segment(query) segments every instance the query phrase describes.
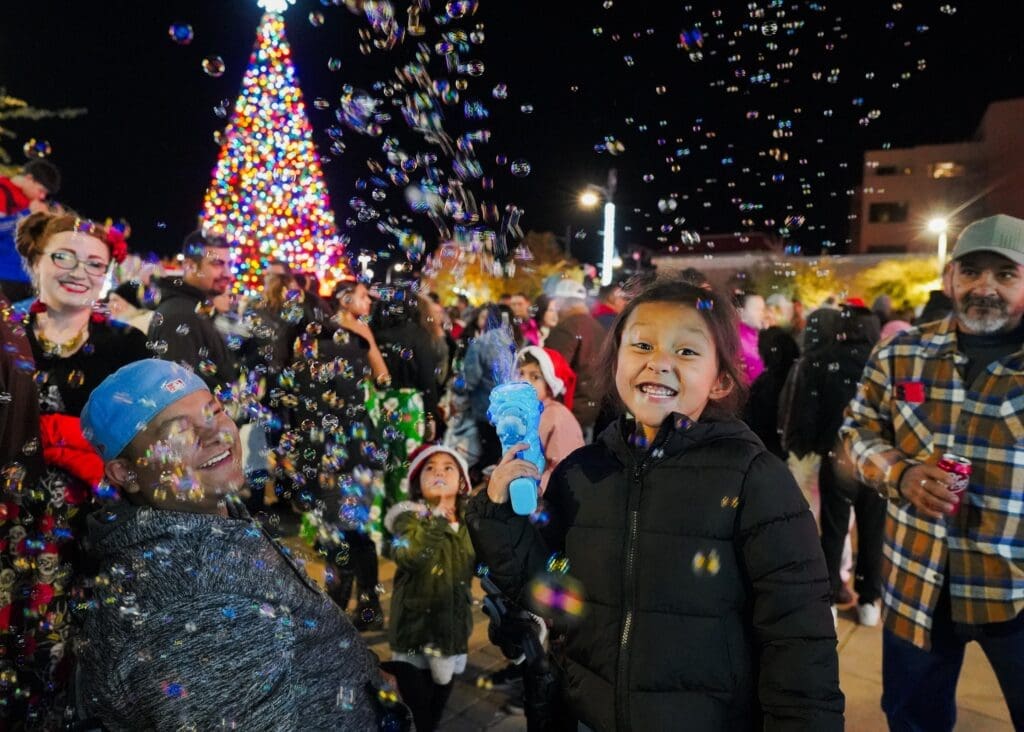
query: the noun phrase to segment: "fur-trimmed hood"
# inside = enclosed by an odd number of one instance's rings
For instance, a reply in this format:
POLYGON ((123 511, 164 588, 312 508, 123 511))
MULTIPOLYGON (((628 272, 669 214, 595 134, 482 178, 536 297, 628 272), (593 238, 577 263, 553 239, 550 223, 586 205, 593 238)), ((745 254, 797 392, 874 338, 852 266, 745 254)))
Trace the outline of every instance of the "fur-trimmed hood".
POLYGON ((385 529, 389 532, 394 533, 394 523, 401 514, 406 513, 415 513, 419 515, 426 516, 432 515, 444 518, 444 512, 431 506, 424 501, 400 501, 392 506, 386 513, 383 522, 385 529))

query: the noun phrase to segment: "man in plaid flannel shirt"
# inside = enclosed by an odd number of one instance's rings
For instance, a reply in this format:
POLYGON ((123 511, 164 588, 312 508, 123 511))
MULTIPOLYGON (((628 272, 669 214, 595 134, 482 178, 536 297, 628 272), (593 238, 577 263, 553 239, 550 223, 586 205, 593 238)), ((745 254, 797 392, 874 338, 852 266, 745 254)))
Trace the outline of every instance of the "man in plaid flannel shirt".
POLYGON ((954 312, 942 320, 922 325, 879 345, 869 360, 857 395, 848 407, 840 435, 861 479, 889 498, 883 562, 885 619, 883 638, 883 707, 892 730, 952 730, 956 717, 955 690, 967 641, 977 640, 994 667, 1017 730, 1024 727, 1024 453, 1024 220, 999 214, 974 222, 962 231, 943 276, 943 289, 953 302, 954 312), (945 452, 971 459, 973 470, 967 492, 959 499, 949 488, 953 477, 935 465, 945 452))

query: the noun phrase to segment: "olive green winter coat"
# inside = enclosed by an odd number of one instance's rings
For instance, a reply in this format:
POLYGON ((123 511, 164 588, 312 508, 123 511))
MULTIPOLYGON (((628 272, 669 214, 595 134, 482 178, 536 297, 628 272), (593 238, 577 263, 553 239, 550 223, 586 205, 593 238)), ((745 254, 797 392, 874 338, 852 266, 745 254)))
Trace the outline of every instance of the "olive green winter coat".
POLYGON ((389 642, 393 651, 410 654, 427 652, 442 656, 468 653, 468 639, 472 629, 471 585, 474 567, 474 551, 464 522, 455 530, 443 516, 432 514, 426 503, 405 501, 397 504, 389 510, 385 519, 385 526, 394 536, 392 556, 398 566, 395 576, 389 627, 389 642))

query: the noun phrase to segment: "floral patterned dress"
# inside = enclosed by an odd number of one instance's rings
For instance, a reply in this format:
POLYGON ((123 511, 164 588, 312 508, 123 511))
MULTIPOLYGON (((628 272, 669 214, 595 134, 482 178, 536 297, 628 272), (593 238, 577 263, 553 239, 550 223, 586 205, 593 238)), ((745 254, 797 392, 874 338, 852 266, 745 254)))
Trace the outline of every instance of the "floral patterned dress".
MULTIPOLYGON (((103 462, 82 436, 78 418, 92 390, 108 375, 129 362, 149 357, 143 333, 96 316, 88 325, 88 335, 80 349, 63 358, 46 351, 34 333, 34 317, 41 307, 36 305, 22 322, 8 320, 17 337, 27 339, 33 359, 21 359, 19 369, 32 369, 39 402, 38 432, 22 445, 23 460, 12 460, 0 468, 0 686, 0 722, 24 720, 28 728, 50 728, 60 721, 70 664, 67 650, 73 579, 80 568, 77 543, 102 474, 103 462)), ((4 415, 9 419, 18 419, 20 415, 4 415)))

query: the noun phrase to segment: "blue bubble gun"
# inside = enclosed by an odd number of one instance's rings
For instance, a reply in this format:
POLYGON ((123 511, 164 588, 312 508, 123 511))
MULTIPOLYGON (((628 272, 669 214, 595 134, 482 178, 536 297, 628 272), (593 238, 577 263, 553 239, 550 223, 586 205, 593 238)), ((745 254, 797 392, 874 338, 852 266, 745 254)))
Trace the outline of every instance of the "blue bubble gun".
MULTIPOLYGON (((542 474, 545 467, 545 460, 538 433, 540 417, 543 407, 533 386, 526 382, 511 382, 494 387, 490 395, 490 406, 487 416, 497 433, 504 453, 517 443, 528 443, 528 449, 520 452, 518 457, 533 463, 542 474)), ((509 490, 512 507, 515 513, 521 515, 531 515, 537 508, 538 480, 521 476, 510 483, 509 490)))

